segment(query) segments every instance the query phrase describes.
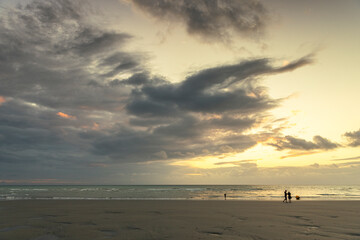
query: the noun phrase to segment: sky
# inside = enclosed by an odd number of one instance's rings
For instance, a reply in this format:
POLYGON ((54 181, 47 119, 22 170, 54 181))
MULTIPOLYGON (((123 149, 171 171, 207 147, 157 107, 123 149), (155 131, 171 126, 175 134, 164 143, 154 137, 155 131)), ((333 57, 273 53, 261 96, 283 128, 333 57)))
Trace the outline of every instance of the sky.
POLYGON ((336 1, 228 0, 103 0, 1 0, 0 5, 0 184, 357 184, 360 180, 360 80, 360 43, 360 2, 355 0, 336 1))

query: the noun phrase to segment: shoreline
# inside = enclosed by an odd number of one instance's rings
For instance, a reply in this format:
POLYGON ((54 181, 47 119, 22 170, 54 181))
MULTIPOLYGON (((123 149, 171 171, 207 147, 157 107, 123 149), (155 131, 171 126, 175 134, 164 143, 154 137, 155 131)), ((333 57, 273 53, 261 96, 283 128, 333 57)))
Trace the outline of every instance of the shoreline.
MULTIPOLYGON (((232 202, 282 202, 282 199, 267 200, 259 199, 225 199, 227 200, 221 199, 171 199, 167 198, 161 199, 162 198, 146 199, 140 199, 133 198, 129 199, 121 198, 90 198, 86 199, 80 198, 82 199, 70 198, 41 198, 37 199, 0 199, 0 202, 23 201, 171 201, 169 202, 176 201, 204 201, 204 202, 208 201, 221 202, 225 201, 232 202)), ((360 199, 304 199, 299 200, 292 200, 291 204, 292 203, 301 202, 359 202, 360 204, 360 199)))
POLYGON ((55 186, 34 186, 14 186, 0 187, 0 201, 5 200, 122 200, 213 200, 224 201, 224 194, 227 194, 227 200, 242 201, 254 200, 259 201, 274 201, 283 200, 283 196, 284 188, 292 192, 294 202, 298 194, 301 198, 300 201, 343 200, 349 201, 360 200, 360 187, 353 185, 325 186, 319 185, 303 186, 305 185, 293 186, 271 185, 194 185, 187 186, 175 185, 165 185, 131 186, 127 185, 117 186, 101 186, 97 185, 81 186, 67 186, 63 185, 55 186))

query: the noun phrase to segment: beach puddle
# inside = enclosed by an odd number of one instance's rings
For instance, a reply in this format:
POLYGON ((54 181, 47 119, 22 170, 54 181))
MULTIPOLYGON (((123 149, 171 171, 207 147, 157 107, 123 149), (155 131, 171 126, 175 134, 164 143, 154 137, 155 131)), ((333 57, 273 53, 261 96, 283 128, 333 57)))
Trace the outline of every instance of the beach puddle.
POLYGON ((113 237, 117 235, 117 232, 115 230, 109 229, 102 229, 98 231, 102 232, 105 236, 105 237, 109 237, 107 238, 113 237))
POLYGON ((360 237, 360 232, 358 233, 347 233, 347 235, 353 236, 360 237))
POLYGON ((131 230, 143 230, 141 228, 132 226, 127 226, 126 229, 131 230))
POLYGON ((305 221, 310 221, 310 219, 303 216, 287 216, 290 217, 294 218, 305 221))
POLYGON ((219 236, 223 234, 222 232, 214 231, 213 231, 209 230, 211 231, 202 231, 201 233, 209 234, 210 235, 219 236))
POLYGON ((211 235, 215 235, 218 236, 222 235, 222 233, 218 232, 204 232, 211 235))
POLYGON ((82 225, 94 226, 98 225, 97 224, 91 221, 87 221, 89 222, 83 222, 82 225))

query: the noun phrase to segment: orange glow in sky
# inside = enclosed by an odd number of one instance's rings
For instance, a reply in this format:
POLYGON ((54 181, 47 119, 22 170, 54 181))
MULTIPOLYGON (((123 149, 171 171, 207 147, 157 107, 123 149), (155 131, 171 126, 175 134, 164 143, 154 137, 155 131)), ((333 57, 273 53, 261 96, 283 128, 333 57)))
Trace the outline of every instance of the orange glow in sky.
POLYGON ((74 116, 72 116, 62 112, 57 112, 59 113, 55 114, 63 118, 70 119, 76 119, 76 117, 74 116))
POLYGON ((6 102, 6 99, 2 96, 0 96, 0 105, 2 105, 2 103, 6 102))

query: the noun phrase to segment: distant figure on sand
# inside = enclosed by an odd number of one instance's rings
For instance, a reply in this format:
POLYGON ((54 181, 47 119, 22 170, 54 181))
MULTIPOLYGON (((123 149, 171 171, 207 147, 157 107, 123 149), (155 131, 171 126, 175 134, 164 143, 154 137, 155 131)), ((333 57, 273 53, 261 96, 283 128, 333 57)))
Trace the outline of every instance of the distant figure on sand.
POLYGON ((226 192, 224 195, 224 200, 226 200, 226 192))
POLYGON ((286 202, 287 204, 287 190, 285 190, 284 193, 284 198, 283 202, 286 202))
POLYGON ((291 192, 288 192, 288 195, 289 203, 291 203, 291 197, 292 199, 291 195, 291 192))

